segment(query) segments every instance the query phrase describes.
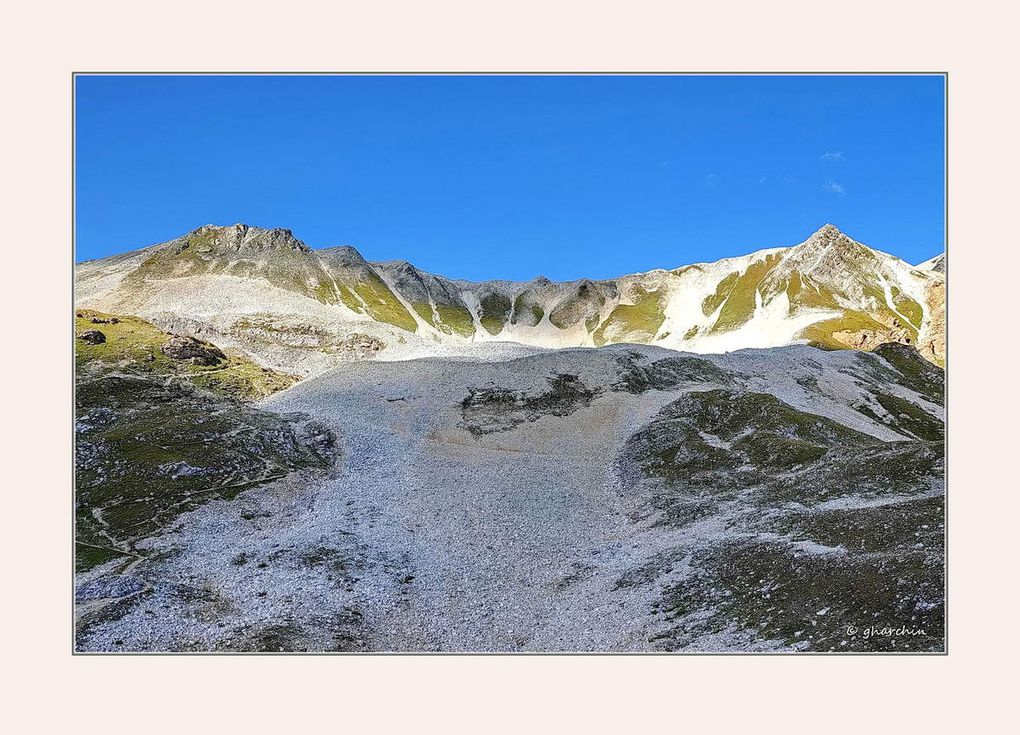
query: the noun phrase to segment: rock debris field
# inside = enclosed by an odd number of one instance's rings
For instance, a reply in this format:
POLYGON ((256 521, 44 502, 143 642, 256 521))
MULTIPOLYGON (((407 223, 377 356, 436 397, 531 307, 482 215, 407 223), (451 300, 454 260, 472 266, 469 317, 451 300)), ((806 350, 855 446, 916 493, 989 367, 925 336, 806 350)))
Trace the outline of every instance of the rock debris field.
POLYGON ((204 500, 77 575, 77 648, 81 651, 585 652, 720 651, 940 651, 943 647, 943 372, 902 345, 886 345, 871 353, 796 346, 697 356, 648 346, 620 345, 597 349, 540 350, 493 345, 493 356, 348 363, 261 401, 258 411, 313 426, 320 450, 329 445, 329 466, 292 463, 266 480, 204 500), (866 637, 849 631, 871 625, 894 632, 866 637))

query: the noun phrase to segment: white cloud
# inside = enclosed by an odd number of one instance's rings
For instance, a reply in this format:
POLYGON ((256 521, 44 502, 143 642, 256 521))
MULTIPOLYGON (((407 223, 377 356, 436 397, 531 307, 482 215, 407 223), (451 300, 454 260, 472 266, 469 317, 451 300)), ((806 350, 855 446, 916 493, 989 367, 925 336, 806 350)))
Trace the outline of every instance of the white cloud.
POLYGON ((845 190, 843 186, 837 182, 832 180, 828 180, 821 186, 824 190, 834 194, 841 195, 845 193, 845 190))
POLYGON ((833 152, 825 152, 820 156, 820 160, 825 161, 841 162, 846 160, 842 152, 837 151, 833 152))

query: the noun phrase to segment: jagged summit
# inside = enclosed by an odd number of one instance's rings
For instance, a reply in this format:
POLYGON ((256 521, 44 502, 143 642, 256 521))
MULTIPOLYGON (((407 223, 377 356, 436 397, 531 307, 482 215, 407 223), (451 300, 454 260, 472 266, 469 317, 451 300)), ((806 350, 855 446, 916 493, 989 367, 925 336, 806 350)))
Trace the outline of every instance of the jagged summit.
POLYGON ((823 238, 828 239, 837 238, 844 235, 833 223, 826 223, 812 234, 810 239, 819 238, 823 238))
POLYGON ((817 249, 822 248, 842 248, 867 247, 851 238, 831 223, 827 223, 813 233, 800 247, 817 249))
POLYGON ((190 232, 182 238, 190 246, 210 251, 265 252, 276 250, 289 250, 309 253, 312 249, 308 245, 295 237, 290 229, 280 228, 263 228, 238 223, 230 226, 206 224, 190 232))
POLYGON ((790 254, 791 264, 807 273, 827 277, 838 278, 841 273, 854 273, 876 256, 877 251, 853 239, 831 224, 826 224, 815 232, 805 241, 792 249, 790 254))

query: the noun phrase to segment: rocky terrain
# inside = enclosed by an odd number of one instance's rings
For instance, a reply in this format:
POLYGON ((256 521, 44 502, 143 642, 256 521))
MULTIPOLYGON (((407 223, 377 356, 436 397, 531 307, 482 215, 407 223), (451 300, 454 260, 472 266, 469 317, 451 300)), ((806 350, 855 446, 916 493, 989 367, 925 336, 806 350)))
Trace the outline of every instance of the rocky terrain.
POLYGON ((76 650, 85 651, 943 651, 945 256, 914 266, 860 244, 828 224, 799 245, 608 280, 463 282, 427 273, 404 261, 371 263, 349 246, 314 251, 285 229, 204 226, 173 241, 76 267, 76 650))
MULTIPOLYGON (((472 357, 351 362, 250 405, 207 392, 135 396, 155 388, 105 390, 79 398, 79 507, 99 508, 98 520, 117 519, 111 557, 90 556, 77 575, 79 651, 939 651, 943 649, 943 371, 905 344, 885 344, 870 352, 796 346, 699 355, 640 345, 558 350, 478 344, 472 357), (127 446, 154 452, 138 469, 98 459, 127 446), (160 405, 174 407, 176 424, 130 424, 160 405), (202 402, 231 400, 230 411, 202 402), (191 446, 182 434, 213 442, 191 446)), ((95 539, 104 532, 80 514, 79 523, 95 539)))
POLYGON ((170 242, 76 266, 77 306, 140 316, 159 327, 238 350, 270 368, 309 377, 351 360, 470 355, 473 344, 500 341, 550 348, 638 343, 703 354, 798 344, 866 350, 890 341, 913 345, 930 361, 943 365, 944 267, 938 258, 916 267, 853 240, 827 224, 798 245, 759 250, 748 255, 601 280, 554 283, 541 276, 526 282, 465 282, 427 273, 404 261, 369 263, 352 246, 313 250, 286 229, 263 229, 240 224, 227 227, 206 225, 170 242))
POLYGON ((249 402, 291 385, 296 378, 277 373, 189 336, 168 334, 139 318, 79 310, 76 314, 76 492, 75 497, 76 571, 89 579, 76 593, 81 624, 148 589, 145 582, 124 573, 147 558, 137 545, 169 528, 179 516, 215 498, 232 498, 246 489, 299 471, 323 472, 334 463, 334 437, 327 429, 297 415, 283 416, 255 408, 249 402), (87 575, 94 568, 122 570, 119 575, 87 575))

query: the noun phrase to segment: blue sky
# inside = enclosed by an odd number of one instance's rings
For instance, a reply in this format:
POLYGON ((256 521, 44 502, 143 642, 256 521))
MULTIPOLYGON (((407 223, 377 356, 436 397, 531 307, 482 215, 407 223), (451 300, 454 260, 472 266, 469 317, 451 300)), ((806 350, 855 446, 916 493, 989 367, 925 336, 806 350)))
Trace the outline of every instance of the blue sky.
POLYGON ((566 77, 255 77, 76 77, 76 259, 97 258, 174 238, 205 223, 285 227, 313 247, 353 244, 370 260, 405 259, 429 271, 463 279, 605 277, 741 254, 757 249, 797 243, 828 221, 860 241, 917 263, 944 249, 944 85, 942 76, 819 77, 630 76, 566 77))

